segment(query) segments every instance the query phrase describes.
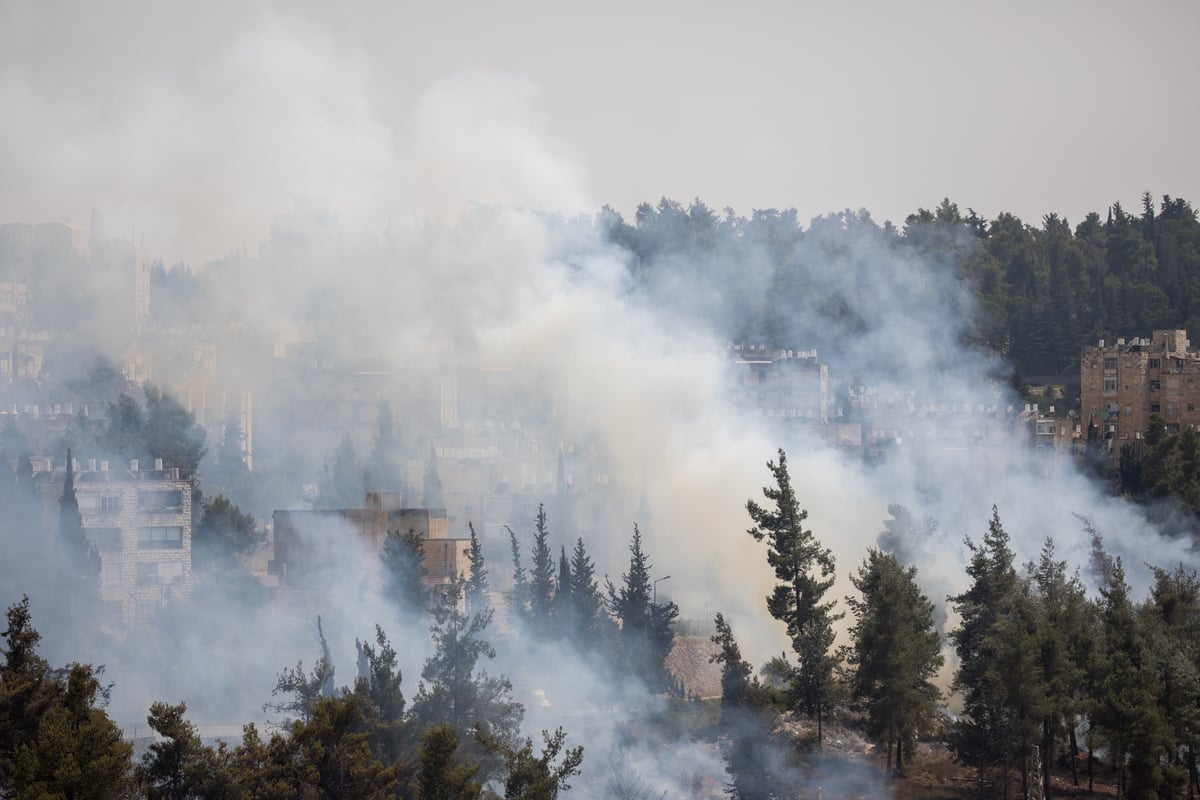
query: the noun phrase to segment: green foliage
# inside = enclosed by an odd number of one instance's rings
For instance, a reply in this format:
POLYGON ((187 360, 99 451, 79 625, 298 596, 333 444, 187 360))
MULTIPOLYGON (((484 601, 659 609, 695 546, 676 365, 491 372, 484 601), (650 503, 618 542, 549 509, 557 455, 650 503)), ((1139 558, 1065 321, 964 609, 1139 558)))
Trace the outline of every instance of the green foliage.
POLYGON ((458 735, 452 726, 443 723, 428 726, 423 732, 417 754, 419 764, 417 800, 473 800, 482 797, 482 786, 475 778, 479 768, 460 759, 458 735))
POLYGON ((531 566, 528 586, 529 606, 528 622, 534 634, 547 638, 553 631, 552 613, 554 598, 554 570, 555 566, 548 540, 549 533, 544 506, 540 502, 535 520, 534 544, 531 556, 531 566))
POLYGON ((354 694, 358 696, 363 707, 373 751, 388 764, 402 757, 408 744, 409 727, 405 715, 405 700, 401 686, 403 676, 397 665, 397 654, 380 625, 376 625, 376 646, 356 640, 360 673, 355 681, 354 694))
POLYGON ((331 697, 334 693, 334 678, 335 670, 319 616, 317 622, 318 639, 322 654, 315 664, 311 673, 306 673, 302 661, 297 662, 296 668, 285 668, 279 675, 271 696, 281 696, 285 698, 279 702, 265 704, 264 709, 296 715, 303 720, 309 719, 320 697, 331 697))
POLYGON ((468 521, 468 526, 470 534, 470 546, 467 554, 470 567, 470 571, 464 586, 464 595, 469 613, 477 613, 485 611, 490 607, 489 593, 488 572, 481 544, 472 523, 468 521))
POLYGON ((511 528, 505 525, 510 537, 510 546, 513 569, 513 588, 508 598, 509 607, 512 614, 516 619, 521 620, 527 619, 529 615, 529 586, 525 571, 521 561, 520 545, 515 533, 511 528))
POLYGON ((606 582, 609 609, 619 626, 617 637, 616 664, 624 674, 640 676, 653 691, 666 691, 671 685, 664 664, 672 646, 674 635, 673 625, 679 611, 676 603, 655 603, 648 555, 643 551, 640 531, 636 524, 629 548, 631 554, 629 570, 622 574, 619 590, 610 580, 606 582))
POLYGON ((767 597, 767 607, 772 616, 786 624, 787 632, 799 661, 794 677, 795 688, 804 711, 818 718, 818 731, 821 731, 821 716, 829 698, 835 661, 830 654, 834 638, 833 623, 842 616, 832 612, 834 602, 822 602, 824 595, 833 584, 835 562, 831 551, 820 544, 811 531, 803 527, 808 512, 800 508, 790 481, 785 452, 780 448, 778 464, 768 461, 767 465, 775 480, 775 487, 763 487, 764 496, 775 505, 773 509, 764 507, 752 500, 747 501, 747 511, 756 526, 747 531, 756 541, 768 541, 767 563, 773 568, 777 582, 772 594, 767 597))
POLYGON ((499 765, 495 757, 481 750, 475 735, 481 732, 500 744, 514 742, 524 711, 523 706, 512 698, 512 686, 506 677, 491 675, 476 666, 481 658, 495 658, 495 650, 483 636, 492 619, 492 610, 468 614, 462 608, 462 586, 455 584, 433 606, 434 623, 430 629, 435 649, 423 666, 419 688, 413 702, 412 715, 422 728, 435 723, 446 723, 454 729, 472 761, 480 764, 483 777, 491 778, 499 765))
POLYGON ((901 769, 900 754, 914 745, 916 736, 930 727, 941 694, 932 681, 944 661, 939 648, 941 643, 934 626, 933 605, 918 589, 915 567, 903 568, 895 557, 872 548, 857 573, 850 578, 862 598, 847 598, 855 621, 850 630, 853 642, 849 660, 852 671, 850 694, 866 710, 867 734, 886 748, 888 765, 892 765, 893 745, 897 754, 896 768, 901 769))
POLYGON ((709 660, 722 665, 722 691, 720 729, 722 733, 722 749, 730 779, 728 794, 741 800, 764 800, 791 796, 795 792, 788 787, 793 781, 788 766, 792 761, 786 744, 773 733, 777 714, 767 706, 768 693, 752 675, 752 666, 742 658, 740 649, 724 616, 718 612, 715 618, 716 633, 710 639, 719 649, 709 660))
POLYGON ((389 530, 381 554, 384 595, 400 609, 410 613, 424 611, 430 600, 430 593, 424 582, 427 574, 424 564, 424 541, 422 536, 412 528, 403 534, 397 530, 389 530))
POLYGON ((59 514, 57 558, 54 563, 61 574, 55 576, 61 585, 56 599, 66 606, 63 610, 66 619, 81 629, 87 629, 87 618, 99 600, 101 560, 97 547, 86 536, 75 490, 74 477, 74 462, 68 449, 63 491, 59 504, 59 514))
POLYGON ((596 646, 602 640, 607 619, 604 613, 605 602, 595 577, 595 568, 580 536, 577 540, 571 559, 570 568, 570 616, 573 639, 581 646, 596 646))
POLYGON ((41 636, 33 626, 27 597, 7 609, 7 626, 3 633, 3 662, 0 666, 0 796, 22 798, 56 797, 111 798, 126 796, 130 785, 132 751, 119 730, 103 710, 108 698, 108 688, 100 683, 101 671, 84 664, 71 664, 66 670, 54 671, 37 652, 41 636))
POLYGON ((723 715, 728 713, 732 709, 737 709, 751 702, 752 690, 757 681, 752 682, 753 669, 750 664, 743 659, 731 628, 721 613, 717 612, 715 619, 716 633, 709 639, 720 649, 710 657, 709 662, 721 664, 722 670, 721 682, 722 692, 721 700, 723 715))
POLYGON ((145 461, 140 467, 146 468, 152 459, 162 458, 165 469, 178 468, 184 476, 195 476, 206 452, 204 428, 196 423, 194 415, 173 398, 147 381, 142 388, 145 399, 145 410, 134 398, 122 393, 116 402, 108 405, 108 429, 101 443, 103 448, 124 458, 145 461))
POLYGON ((265 539, 265 534, 259 532, 252 516, 241 512, 237 505, 223 495, 218 495, 203 504, 202 514, 193 534, 193 556, 199 563, 227 567, 235 562, 235 555, 250 553, 260 547, 265 539))
POLYGON ((564 750, 566 735, 560 726, 552 735, 546 731, 541 732, 544 742, 540 756, 534 756, 532 739, 526 738, 520 746, 515 748, 500 741, 488 739, 489 748, 499 752, 503 757, 507 774, 504 780, 504 800, 554 800, 560 791, 567 791, 570 787, 568 779, 579 773, 583 758, 583 746, 578 746, 564 750), (562 757, 560 763, 555 763, 561 753, 562 757))
POLYGON ((146 410, 144 436, 146 448, 152 458, 161 458, 165 469, 177 468, 185 475, 195 475, 206 452, 205 442, 206 434, 203 428, 196 424, 194 414, 188 411, 177 401, 151 384, 147 383, 142 387, 146 398, 146 410))
MULTIPOLYGON (((108 800, 127 796, 131 787, 132 747, 124 740, 120 729, 100 707, 106 702, 107 689, 99 684, 99 673, 89 665, 71 664, 60 703, 54 704, 39 720, 35 739, 18 745, 13 757, 9 774, 14 797, 20 799, 60 796, 92 800, 108 800)), ((0 790, 5 782, 0 779, 0 790)))
POLYGON ((214 781, 216 770, 212 750, 204 746, 194 725, 185 719, 187 703, 171 704, 156 702, 151 707, 147 720, 151 728, 162 739, 151 744, 137 769, 137 779, 150 800, 188 800, 208 797, 210 784, 214 781))
POLYGON ((348 798, 354 800, 383 800, 395 797, 399 781, 397 766, 383 764, 371 751, 362 701, 357 695, 320 698, 313 706, 308 720, 295 720, 264 743, 253 724, 245 727, 242 745, 231 754, 232 770, 239 796, 277 800, 292 798, 348 798))

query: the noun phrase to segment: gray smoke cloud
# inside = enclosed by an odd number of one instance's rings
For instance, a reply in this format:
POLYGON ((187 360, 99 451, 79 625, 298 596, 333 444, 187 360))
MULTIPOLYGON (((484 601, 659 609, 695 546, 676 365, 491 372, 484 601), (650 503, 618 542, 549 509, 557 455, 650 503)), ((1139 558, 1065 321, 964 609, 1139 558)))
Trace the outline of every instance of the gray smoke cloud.
MULTIPOLYGON (((981 458, 961 449, 901 447, 872 469, 805 434, 748 414, 734 401, 720 292, 688 282, 687 263, 663 263, 648 290, 630 284, 628 254, 579 213, 596 211, 587 169, 555 135, 530 79, 478 69, 436 81, 398 123, 365 60, 343 41, 301 20, 259 10, 221 46, 177 69, 133 68, 120 84, 93 86, 90 96, 63 96, 42 76, 9 61, 0 70, 0 102, 10 123, 0 127, 0 171, 9 187, 39 186, 25 206, 22 188, 5 190, 0 210, 11 217, 53 217, 102 206, 111 231, 144 230, 149 251, 198 267, 212 320, 245 324, 240 346, 222 343, 222 370, 230 384, 254 387, 262 469, 294 460, 292 474, 311 482, 342 430, 271 422, 294 398, 260 382, 274 336, 311 323, 333 358, 357 357, 395 371, 440 362, 465 372, 513 366, 551 377, 556 422, 539 451, 590 442, 607 477, 605 514, 586 541, 600 572, 616 578, 626 566, 632 523, 640 522, 662 591, 694 620, 724 612, 755 665, 787 648, 783 627, 766 614, 764 599, 773 583, 763 547, 750 540, 745 505, 770 479, 764 463, 784 446, 810 527, 838 556, 837 597, 852 591, 847 577, 877 540, 892 502, 939 521, 940 538, 909 543, 934 602, 964 587, 965 537, 980 538, 995 503, 1021 561, 1035 558, 1045 536, 1054 536, 1064 557, 1083 565, 1088 543, 1076 514, 1089 517, 1140 588, 1146 586, 1145 553, 1163 565, 1197 562, 1189 545, 1152 529, 1138 509, 1106 496, 1069 467, 1051 477, 1016 443, 981 458), (653 520, 636 518, 644 497, 653 520)), ((827 327, 830 299, 844 301, 864 324, 820 353, 840 378, 859 377, 886 395, 910 391, 915 405, 1008 406, 1019 402, 997 381, 993 358, 960 344, 974 312, 967 291, 941 266, 887 251, 877 231, 846 232, 837 221, 815 220, 800 262, 814 302, 790 311, 797 350, 827 327)), ((190 698, 206 720, 258 715, 279 669, 319 655, 308 619, 283 619, 211 598, 176 619, 177 646, 168 662, 150 645, 117 670, 114 709, 134 719, 155 699, 190 698)), ((565 727, 589 745, 588 770, 606 770, 601 754, 616 753, 657 790, 684 797, 687 789, 639 749, 623 755, 611 723, 619 709, 655 702, 635 686, 610 687, 577 656, 507 648, 491 671, 511 674, 528 707, 527 729, 565 727), (598 698, 590 709, 573 709, 567 697, 598 698)), ((347 548, 322 580, 323 610, 341 685, 352 682, 353 639, 370 639, 374 621, 404 642, 405 693, 412 698, 428 641, 421 621, 401 618, 368 586, 352 581, 374 554, 347 548)), ((0 8, 0 45, 18 41, 51 22, 31 3, 0 8)), ((777 264, 766 254, 729 267, 731 283, 769 287, 777 264)), ((689 775, 719 771, 717 755, 680 744, 675 752, 689 775)), ((305 501, 297 481, 263 499, 265 507, 298 507, 305 501)), ((118 323, 96 307, 96 327, 118 323)), ((370 445, 361 425, 355 432, 360 453, 370 445)), ((507 561, 493 559, 492 576, 506 572, 507 561)), ((351 543, 345 530, 318 533, 351 543)))

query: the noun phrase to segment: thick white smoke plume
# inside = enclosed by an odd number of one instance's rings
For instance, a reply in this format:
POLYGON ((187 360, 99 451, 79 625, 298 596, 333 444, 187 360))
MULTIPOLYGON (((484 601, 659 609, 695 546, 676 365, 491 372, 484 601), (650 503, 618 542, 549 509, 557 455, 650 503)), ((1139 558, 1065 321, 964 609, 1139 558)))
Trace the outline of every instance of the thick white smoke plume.
MULTIPOLYGON (((1162 565, 1196 562, 1190 548, 1150 530, 1137 510, 1104 496, 1070 469, 1049 479, 1015 444, 981 464, 965 451, 902 447, 872 469, 803 434, 770 424, 735 403, 721 291, 690 283, 687 263, 656 263, 649 290, 631 285, 628 254, 580 212, 596 213, 587 174, 539 111, 537 87, 525 78, 478 70, 452 75, 430 87, 415 108, 398 115, 376 88, 371 71, 345 44, 298 20, 262 13, 213 53, 200 54, 183 69, 133 69, 122 83, 70 98, 12 62, 0 67, 0 168, 4 215, 53 218, 102 206, 113 230, 144 229, 148 250, 195 266, 233 254, 200 272, 213 320, 254 323, 244 349, 221 350, 222 364, 244 385, 255 386, 272 335, 301 321, 312 323, 335 357, 363 358, 396 371, 437 360, 464 369, 519 367, 544 376, 557 428, 542 452, 579 444, 602 454, 611 504, 586 541, 601 574, 621 575, 634 522, 640 524, 663 596, 679 604, 683 617, 707 621, 722 610, 754 664, 788 648, 783 628, 767 615, 764 599, 773 583, 763 547, 749 538, 745 505, 770 479, 765 463, 783 446, 809 526, 836 553, 841 596, 895 502, 938 521, 938 536, 907 544, 934 602, 963 587, 964 537, 980 538, 995 504, 1022 562, 1034 558, 1047 535, 1072 562, 1085 565, 1088 542, 1076 514, 1087 516, 1142 586, 1146 552, 1162 565)), ((834 299, 864 320, 855 335, 820 353, 840 379, 858 378, 887 392, 911 391, 913 404, 1004 408, 1015 403, 986 354, 960 345, 973 310, 966 290, 941 266, 888 250, 871 224, 848 234, 837 220, 817 220, 802 260, 814 303, 790 310, 795 350, 821 331, 834 299)), ((309 624, 230 604, 214 594, 174 618, 176 645, 169 653, 148 646, 113 675, 115 715, 133 720, 155 699, 189 699, 205 720, 257 713, 280 669, 320 655, 309 624)), ((589 746, 587 769, 601 776, 612 752, 659 789, 686 796, 636 750, 623 754, 607 723, 623 708, 653 702, 635 686, 608 687, 576 656, 507 650, 490 670, 510 673, 527 707, 529 731, 561 725, 589 746), (589 709, 572 708, 572 697, 592 697, 589 709)), ((329 566, 322 614, 342 685, 353 683, 353 640, 371 638, 375 621, 403 642, 405 695, 412 697, 428 643, 421 623, 391 613, 373 585, 352 578, 372 556, 347 547, 329 566)), ((341 432, 329 426, 271 427, 295 398, 263 386, 255 400, 262 464, 270 465, 273 442, 310 482, 341 432)), ((730 267, 729 288, 772 285, 774 262, 766 255, 730 267)), ((16 4, 5 18, 25 31, 49 24, 31 5, 16 4)), ((296 485, 263 500, 270 508, 297 507, 304 498, 296 485)), ((699 761, 690 772, 712 770, 712 755, 679 747, 677 762, 699 761)), ((507 572, 507 561, 491 561, 494 579, 507 572)), ((344 531, 316 533, 352 543, 344 531)))

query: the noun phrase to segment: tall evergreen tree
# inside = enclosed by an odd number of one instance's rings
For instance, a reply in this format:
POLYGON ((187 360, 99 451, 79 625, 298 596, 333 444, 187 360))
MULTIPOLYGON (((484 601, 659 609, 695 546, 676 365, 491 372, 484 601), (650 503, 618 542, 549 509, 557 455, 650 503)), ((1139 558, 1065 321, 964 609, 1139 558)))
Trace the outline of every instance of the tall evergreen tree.
POLYGON ((62 571, 61 597, 66 599, 66 616, 82 630, 86 628, 82 620, 95 606, 99 599, 101 558, 97 547, 86 535, 75 489, 74 462, 68 449, 63 491, 60 499, 58 565, 62 571))
POLYGON ((481 658, 495 658, 495 650, 484 635, 493 617, 492 609, 468 614, 462 609, 462 585, 454 584, 432 608, 434 623, 430 629, 436 651, 426 660, 421 673, 422 679, 413 702, 413 714, 422 727, 439 722, 449 724, 456 732, 469 760, 481 765, 481 778, 493 777, 500 766, 498 756, 484 749, 481 744, 483 738, 508 744, 514 744, 524 711, 523 706, 512 698, 512 685, 504 676, 494 676, 476 667, 481 658))
POLYGON ((555 566, 548 540, 549 532, 543 503, 539 505, 535 520, 534 543, 532 552, 529 585, 529 621, 536 635, 547 636, 552 632, 552 615, 553 607, 555 566))
POLYGON ((951 745, 960 760, 978 769, 981 782, 998 773, 1002 792, 1007 797, 1012 766, 1020 766, 1023 783, 1028 783, 1029 745, 1037 738, 1042 709, 1044 688, 1039 666, 1033 605, 1015 571, 1008 536, 994 507, 988 530, 980 545, 967 541, 972 557, 966 571, 972 582, 967 591, 950 599, 961 618, 959 627, 950 634, 960 662, 952 686, 963 696, 964 714, 952 737, 951 745))
POLYGON ((833 623, 842 616, 833 612, 834 602, 823 602, 824 595, 833 584, 835 564, 832 552, 820 544, 811 531, 803 527, 808 512, 799 507, 787 468, 786 453, 780 448, 778 464, 768 460, 767 465, 775 480, 775 487, 763 487, 764 496, 775 508, 762 507, 752 499, 747 501, 747 510, 755 526, 747 531, 755 540, 768 542, 767 563, 773 568, 777 582, 772 594, 767 597, 767 607, 772 616, 786 624, 788 634, 799 661, 794 688, 801 705, 807 713, 816 717, 818 724, 818 742, 823 738, 823 713, 830 693, 835 662, 830 652, 834 638, 833 623))
POLYGON ((585 548, 583 539, 579 536, 572 554, 570 569, 570 597, 573 634, 579 644, 595 646, 602 635, 602 627, 605 621, 604 612, 605 602, 596 580, 594 565, 585 548))
POLYGON ((389 530, 381 554, 383 585, 385 595, 400 608, 409 612, 425 611, 430 599, 430 593, 425 584, 427 573, 424 563, 424 540, 420 533, 411 528, 406 532, 389 530))
POLYGON ((510 612, 516 620, 525 620, 529 613, 529 587, 525 570, 521 562, 520 544, 514 531, 509 526, 505 525, 505 529, 509 532, 511 555, 513 570, 513 588, 508 598, 510 612))
POLYGON ((628 674, 642 676, 650 688, 661 691, 669 687, 664 663, 671 649, 674 636, 673 625, 679 609, 674 602, 661 604, 654 601, 649 558, 643 550, 640 532, 636 524, 629 549, 631 554, 629 570, 621 575, 622 583, 619 589, 610 581, 606 583, 609 609, 619 623, 617 665, 628 674))
POLYGON ((1167 730, 1156 700, 1159 692, 1158 672, 1138 624, 1121 560, 1118 556, 1112 563, 1108 579, 1102 587, 1103 675, 1093 712, 1094 721, 1109 748, 1118 777, 1118 791, 1132 800, 1157 800, 1163 787, 1164 777, 1159 760, 1165 749, 1167 730))
POLYGON ((468 521, 468 526, 470 534, 470 544, 467 555, 470 566, 469 574, 464 585, 464 592, 468 613, 477 613, 487 610, 490 605, 488 594, 489 590, 488 575, 485 559, 481 544, 472 523, 468 521))
POLYGON ((715 617, 715 633, 710 639, 717 649, 710 658, 710 663, 720 663, 722 690, 720 728, 723 736, 722 747, 730 780, 726 793, 739 800, 769 800, 794 796, 791 786, 793 776, 782 774, 781 765, 789 763, 788 745, 779 741, 773 730, 776 721, 774 712, 764 706, 762 689, 752 672, 752 666, 744 660, 731 628, 719 611, 715 617))
POLYGON ((1037 622, 1040 669, 1045 692, 1040 747, 1042 793, 1045 798, 1052 797, 1051 768, 1056 761, 1063 736, 1068 738, 1068 752, 1076 752, 1075 734, 1085 698, 1083 693, 1086 659, 1092 633, 1088 616, 1088 602, 1078 576, 1068 575, 1066 562, 1055 559, 1053 540, 1047 538, 1037 562, 1027 566, 1034 591, 1033 599, 1037 622))
POLYGON ((940 651, 940 640, 934 626, 933 605, 918 589, 915 567, 903 568, 895 557, 871 548, 857 574, 850 579, 862 597, 847 599, 855 620, 850 631, 853 640, 850 661, 852 667, 851 694, 866 709, 868 733, 886 748, 889 780, 894 770, 902 773, 902 753, 913 748, 916 735, 930 726, 941 694, 932 681, 944 661, 940 651))
POLYGON ((573 617, 574 608, 571 596, 571 577, 570 564, 565 552, 565 546, 560 546, 560 557, 558 565, 558 573, 554 592, 552 614, 554 620, 556 635, 565 638, 573 634, 575 628, 573 617))

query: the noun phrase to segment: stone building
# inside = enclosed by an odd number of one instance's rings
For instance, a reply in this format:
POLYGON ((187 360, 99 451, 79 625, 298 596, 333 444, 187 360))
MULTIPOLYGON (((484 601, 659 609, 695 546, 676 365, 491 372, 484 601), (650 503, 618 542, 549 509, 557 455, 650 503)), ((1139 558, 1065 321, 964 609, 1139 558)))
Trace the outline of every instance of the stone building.
POLYGON ((276 510, 273 515, 274 557, 269 566, 269 573, 277 576, 286 599, 322 592, 331 585, 379 586, 379 556, 390 533, 417 532, 423 540, 425 584, 430 587, 444 585, 469 574, 470 538, 451 538, 446 509, 402 508, 399 493, 368 492, 363 508, 327 510, 276 510))
POLYGON ((829 422, 830 398, 828 366, 819 360, 816 350, 798 351, 767 348, 762 345, 730 345, 730 354, 736 367, 737 390, 747 407, 766 417, 786 419, 806 424, 823 424, 829 422))
POLYGON ((1185 330, 1157 330, 1149 338, 1118 339, 1114 345, 1100 340, 1097 346, 1083 348, 1081 358, 1081 416, 1086 438, 1088 429, 1107 440, 1109 448, 1116 454, 1123 443, 1140 438, 1148 428, 1150 415, 1159 415, 1169 430, 1177 431, 1183 427, 1200 425, 1200 353, 1192 349, 1185 330))
MULTIPOLYGON (((179 469, 163 469, 161 459, 157 459, 153 470, 141 469, 136 459, 125 468, 111 469, 108 461, 90 461, 75 472, 75 489, 86 537, 97 546, 101 559, 101 599, 107 624, 144 624, 151 619, 155 611, 172 599, 189 597, 192 589, 191 537, 192 529, 192 485, 189 479, 179 477, 179 469)), ((47 498, 47 512, 57 526, 58 502, 63 490, 64 469, 58 468, 43 486, 43 496, 47 498)))

